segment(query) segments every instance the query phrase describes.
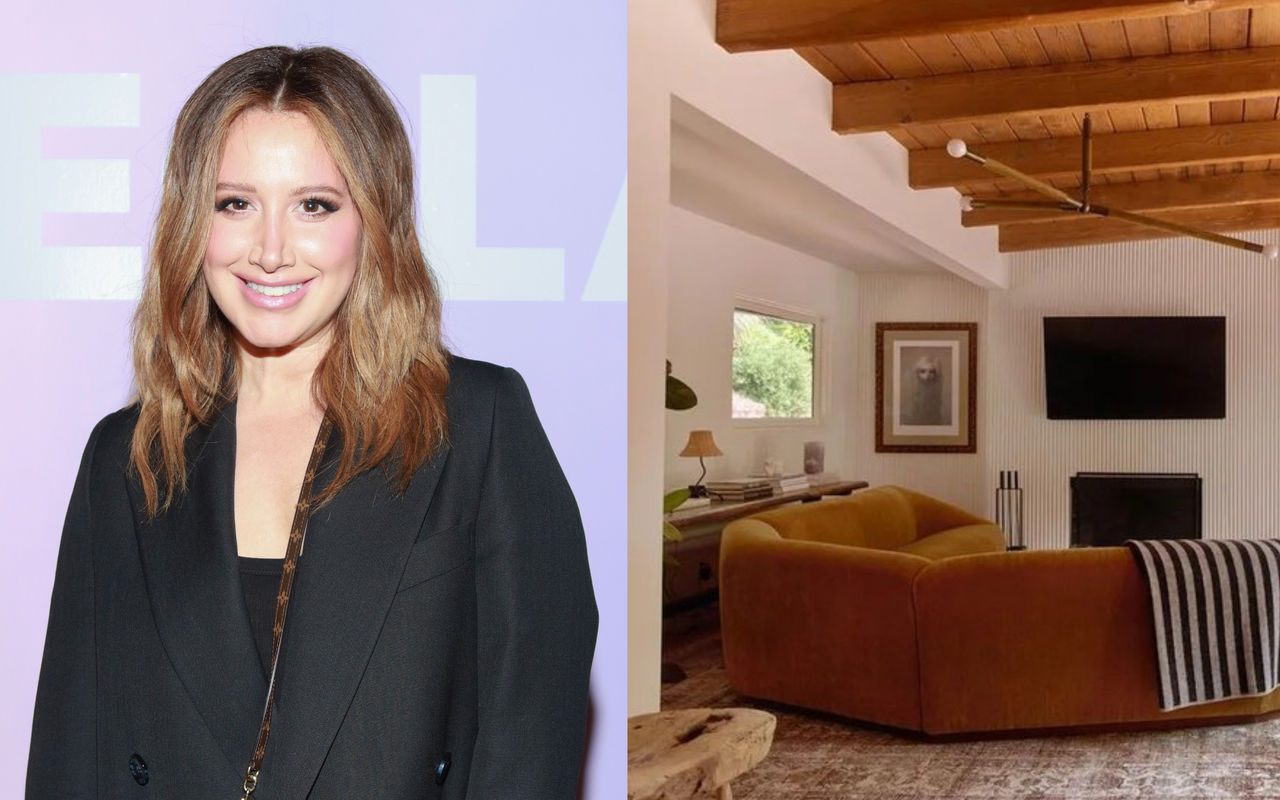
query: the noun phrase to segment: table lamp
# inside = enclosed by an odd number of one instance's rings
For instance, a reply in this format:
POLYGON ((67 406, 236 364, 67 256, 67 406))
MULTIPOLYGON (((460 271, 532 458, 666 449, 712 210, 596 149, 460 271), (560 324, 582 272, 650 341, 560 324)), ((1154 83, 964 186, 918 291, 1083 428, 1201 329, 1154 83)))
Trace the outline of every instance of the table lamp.
POLYGON ((689 435, 689 439, 684 448, 678 455, 682 457, 698 457, 702 472, 697 482, 689 487, 692 497, 707 497, 707 491, 703 483, 706 473, 704 457, 722 456, 723 454, 714 441, 711 430, 692 430, 689 435))

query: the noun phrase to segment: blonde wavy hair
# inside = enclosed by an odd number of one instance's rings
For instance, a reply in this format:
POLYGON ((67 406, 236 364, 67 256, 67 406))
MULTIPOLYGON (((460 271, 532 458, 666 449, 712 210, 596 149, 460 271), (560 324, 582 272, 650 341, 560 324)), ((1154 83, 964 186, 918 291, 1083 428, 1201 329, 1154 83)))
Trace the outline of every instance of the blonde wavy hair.
POLYGON ((403 492, 415 470, 444 442, 447 430, 444 396, 448 383, 448 354, 441 331, 442 300, 417 238, 412 150, 396 108, 375 77, 355 59, 330 47, 291 48, 272 45, 238 55, 214 70, 186 101, 175 123, 141 301, 133 317, 133 357, 139 414, 132 441, 130 463, 140 479, 150 516, 161 514, 187 487, 186 440, 197 427, 208 425, 237 392, 240 366, 230 324, 214 304, 201 271, 215 206, 215 187, 227 132, 237 118, 251 109, 304 114, 311 120, 348 185, 362 224, 357 267, 352 287, 336 313, 332 343, 313 376, 312 392, 341 436, 342 452, 336 475, 317 501, 323 504, 359 473, 381 464, 389 480, 403 492))

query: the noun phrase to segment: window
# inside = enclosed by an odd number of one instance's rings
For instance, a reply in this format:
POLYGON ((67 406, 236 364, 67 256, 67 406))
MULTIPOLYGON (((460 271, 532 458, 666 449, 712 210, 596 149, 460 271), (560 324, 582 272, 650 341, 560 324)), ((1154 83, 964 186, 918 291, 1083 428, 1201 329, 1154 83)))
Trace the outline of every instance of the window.
POLYGON ((816 417, 815 406, 817 367, 817 319, 804 314, 753 303, 749 306, 740 302, 734 313, 732 418, 736 420, 763 419, 812 420, 816 417))

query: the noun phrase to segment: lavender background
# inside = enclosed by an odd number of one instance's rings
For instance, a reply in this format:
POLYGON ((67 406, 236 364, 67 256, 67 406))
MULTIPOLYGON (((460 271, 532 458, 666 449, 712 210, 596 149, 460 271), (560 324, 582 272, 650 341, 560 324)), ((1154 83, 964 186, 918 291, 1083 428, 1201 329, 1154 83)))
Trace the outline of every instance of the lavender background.
MULTIPOLYGON (((593 722, 582 795, 600 800, 622 796, 625 778, 624 510, 625 506, 625 270, 625 126, 626 26, 624 1, 474 0, 464 3, 282 2, 252 6, 130 0, 111 4, 20 0, 0 7, 0 104, 6 85, 30 85, 30 73, 127 73, 140 76, 140 124, 111 127, 43 127, 39 153, 15 151, 26 108, 0 107, 0 183, 0 416, 0 536, 5 544, 0 573, 0 798, 21 798, 35 690, 61 524, 81 451, 96 420, 124 404, 129 394, 127 339, 130 300, 60 300, 67 295, 35 290, 42 257, 56 247, 145 247, 172 121, 180 104, 211 69, 235 53, 264 44, 331 44, 360 57, 399 99, 411 124, 415 148, 425 136, 421 114, 422 76, 475 76, 476 241, 479 247, 563 250, 563 288, 544 286, 549 300, 452 300, 446 306, 446 329, 456 353, 516 367, 523 374, 578 500, 586 527, 601 623, 592 679, 593 722), (84 198, 111 181, 77 180, 72 162, 68 197, 52 199, 24 176, 56 159, 128 159, 128 198, 84 198), (38 223, 39 244, 15 245, 38 223)), ((436 217, 437 230, 457 221, 436 217)))

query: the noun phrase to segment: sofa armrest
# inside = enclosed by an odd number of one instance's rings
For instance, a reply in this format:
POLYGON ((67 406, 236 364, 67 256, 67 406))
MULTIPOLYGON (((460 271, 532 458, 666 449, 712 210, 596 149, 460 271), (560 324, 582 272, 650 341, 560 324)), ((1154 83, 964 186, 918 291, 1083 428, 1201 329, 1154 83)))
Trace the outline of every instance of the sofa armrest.
POLYGON ((917 574, 930 562, 919 557, 894 552, 782 538, 769 524, 748 518, 727 525, 722 536, 719 579, 723 645, 727 676, 734 689, 745 695, 829 711, 877 723, 913 729, 920 728, 919 673, 912 586, 917 574))
POLYGON ((897 552, 915 555, 934 561, 944 558, 977 554, 1003 552, 1005 547, 1004 533, 999 527, 988 523, 983 523, 954 528, 936 533, 914 541, 900 548, 897 552))
POLYGON ((927 537, 939 532, 965 526, 981 524, 993 524, 992 521, 971 513, 963 509, 932 497, 899 487, 898 489, 908 501, 915 518, 917 539, 927 537))

